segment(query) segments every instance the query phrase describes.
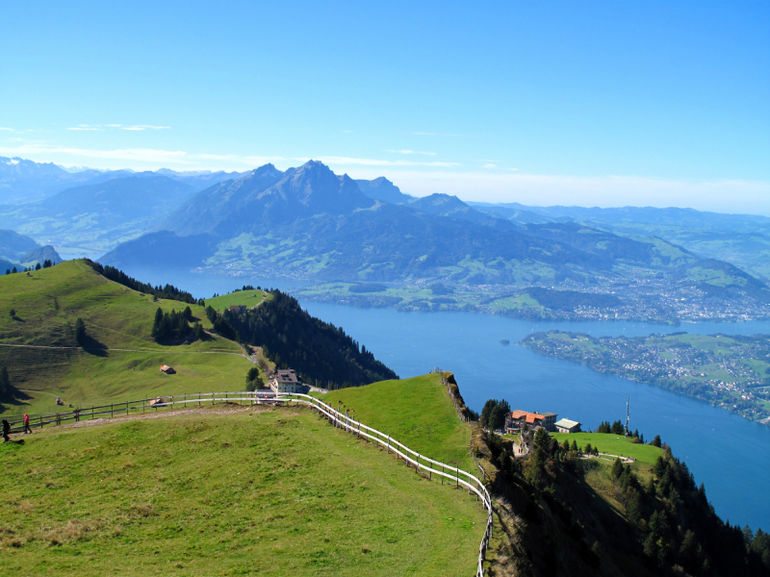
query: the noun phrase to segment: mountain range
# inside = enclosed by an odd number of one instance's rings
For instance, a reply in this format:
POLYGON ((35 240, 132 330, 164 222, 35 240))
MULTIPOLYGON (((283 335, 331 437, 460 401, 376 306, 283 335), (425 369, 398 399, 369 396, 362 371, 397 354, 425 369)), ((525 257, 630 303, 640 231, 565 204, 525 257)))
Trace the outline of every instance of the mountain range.
MULTIPOLYGON (((245 173, 186 174, 171 172, 90 175, 98 180, 50 192, 37 202, 0 206, 0 225, 47 240, 56 239, 66 254, 102 250, 100 261, 126 270, 191 271, 275 279, 292 279, 306 297, 365 305, 387 305, 410 309, 465 309, 541 318, 639 318, 651 320, 764 317, 770 315, 770 295, 759 259, 739 251, 736 243, 708 241, 711 232, 716 240, 731 227, 752 238, 749 248, 770 247, 770 219, 685 211, 686 220, 674 209, 580 209, 468 204, 453 196, 436 194, 423 198, 410 197, 384 177, 360 181, 336 174, 319 161, 281 171, 269 164, 245 173)), ((9 181, 2 168, 12 166, 0 159, 0 183, 9 181)), ((53 170, 43 164, 43 175, 53 170)))

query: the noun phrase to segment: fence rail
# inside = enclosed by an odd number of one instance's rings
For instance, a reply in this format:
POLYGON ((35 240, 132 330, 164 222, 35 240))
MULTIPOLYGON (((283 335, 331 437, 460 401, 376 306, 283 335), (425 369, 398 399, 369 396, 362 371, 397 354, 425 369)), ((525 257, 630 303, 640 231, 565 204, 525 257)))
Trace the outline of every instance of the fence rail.
MULTIPOLYGON (((431 480, 435 474, 443 482, 448 481, 473 493, 479 498, 488 514, 486 526, 479 548, 479 553, 475 577, 484 577, 483 564, 492 533, 493 519, 491 498, 486 487, 478 478, 462 469, 430 458, 415 451, 390 436, 356 420, 316 398, 308 395, 296 393, 269 393, 258 391, 252 392, 197 393, 159 397, 72 410, 67 412, 30 417, 30 427, 35 428, 93 419, 145 413, 178 406, 201 405, 205 403, 247 403, 251 405, 280 405, 298 404, 313 408, 335 425, 357 436, 378 444, 410 466, 428 475, 431 480)), ((10 420, 11 433, 24 432, 23 417, 10 420)))

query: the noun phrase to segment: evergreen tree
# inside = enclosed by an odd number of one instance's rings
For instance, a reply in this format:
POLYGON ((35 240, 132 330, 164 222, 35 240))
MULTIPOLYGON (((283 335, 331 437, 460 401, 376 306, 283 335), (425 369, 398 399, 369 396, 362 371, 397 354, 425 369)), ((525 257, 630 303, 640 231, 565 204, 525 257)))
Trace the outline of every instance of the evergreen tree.
POLYGON ((10 391, 10 381, 7 369, 5 366, 0 366, 0 399, 4 399, 10 391))
POLYGON ((82 347, 86 344, 87 335, 86 330, 85 324, 82 318, 77 318, 75 326, 75 338, 78 345, 82 347))

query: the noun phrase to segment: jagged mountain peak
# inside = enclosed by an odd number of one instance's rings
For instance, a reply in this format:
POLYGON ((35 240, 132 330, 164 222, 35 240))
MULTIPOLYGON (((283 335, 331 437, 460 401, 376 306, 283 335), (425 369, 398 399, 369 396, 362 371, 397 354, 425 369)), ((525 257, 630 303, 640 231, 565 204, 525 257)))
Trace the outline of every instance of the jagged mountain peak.
POLYGON ((375 202, 362 193, 356 182, 346 175, 338 176, 327 166, 319 161, 312 160, 298 167, 288 169, 279 180, 259 195, 264 204, 259 208, 265 215, 269 214, 271 218, 280 216, 284 221, 296 217, 323 214, 345 214, 357 209, 371 206, 375 202))

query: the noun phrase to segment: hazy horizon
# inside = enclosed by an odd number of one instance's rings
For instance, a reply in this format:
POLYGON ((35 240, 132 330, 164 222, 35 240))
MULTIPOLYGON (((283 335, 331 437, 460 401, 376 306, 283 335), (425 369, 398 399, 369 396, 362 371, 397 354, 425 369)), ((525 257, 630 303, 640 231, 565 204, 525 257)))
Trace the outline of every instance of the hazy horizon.
POLYGON ((466 200, 546 205, 613 206, 679 206, 713 211, 770 215, 770 33, 770 4, 753 2, 611 4, 558 2, 543 6, 504 1, 471 6, 443 2, 321 5, 305 1, 274 3, 231 2, 213 9, 209 2, 104 4, 77 0, 64 4, 48 1, 6 5, 0 29, 0 49, 16 56, 0 63, 3 91, 0 118, 0 155, 103 169, 246 170, 271 162, 283 170, 313 158, 355 178, 387 177, 412 196, 448 193, 466 200))

